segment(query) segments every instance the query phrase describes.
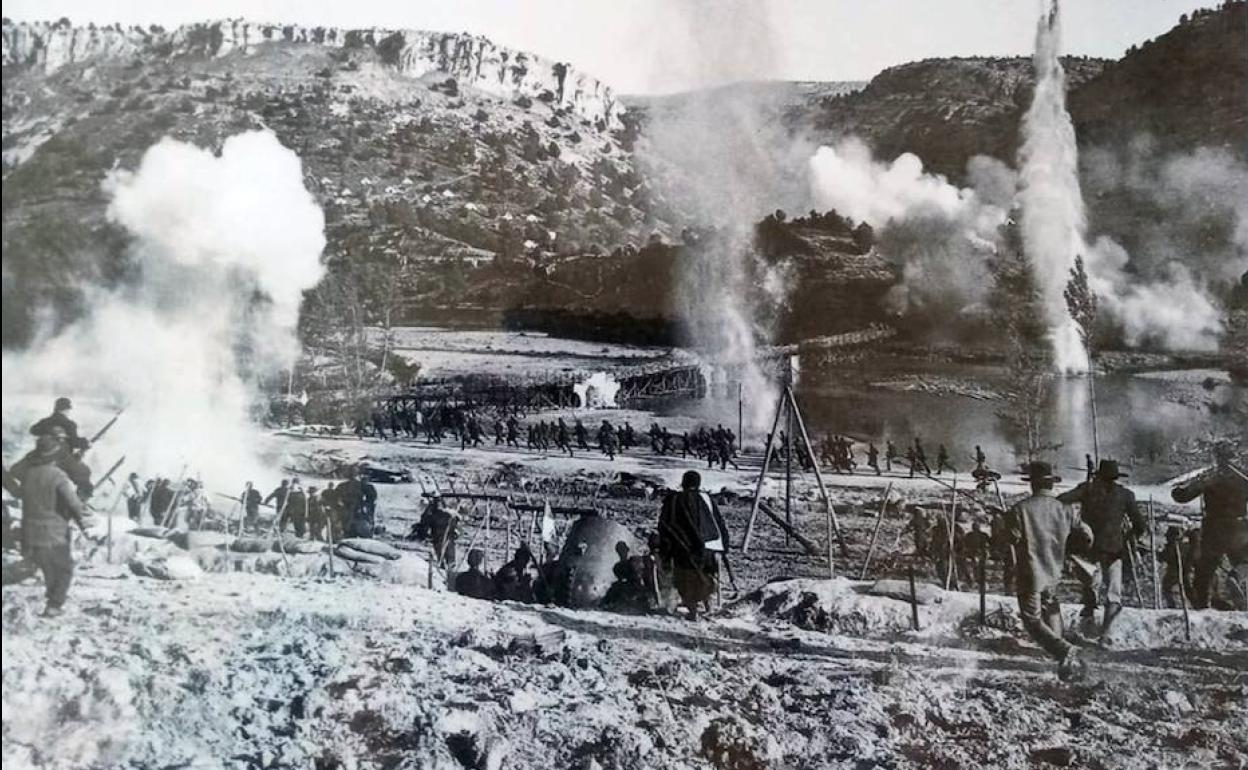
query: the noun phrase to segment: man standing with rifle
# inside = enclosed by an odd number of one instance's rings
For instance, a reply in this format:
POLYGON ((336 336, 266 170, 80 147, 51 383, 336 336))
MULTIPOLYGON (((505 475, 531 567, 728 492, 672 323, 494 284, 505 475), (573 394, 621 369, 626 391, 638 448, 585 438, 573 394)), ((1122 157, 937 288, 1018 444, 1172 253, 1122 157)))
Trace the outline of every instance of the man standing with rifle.
POLYGON ((1209 606, 1213 577, 1223 556, 1230 556, 1233 563, 1244 558, 1244 553, 1248 551, 1248 476, 1233 463, 1234 454, 1231 442, 1221 441, 1213 446, 1214 467, 1171 490, 1175 502, 1186 503, 1203 496, 1203 516, 1200 533, 1201 545, 1200 555, 1196 565, 1192 588, 1192 607, 1203 610, 1209 606))
POLYGON ((81 454, 89 447, 91 442, 79 436, 76 422, 68 416, 72 408, 72 401, 66 397, 58 397, 54 403, 54 409, 52 414, 36 422, 30 429, 31 434, 37 437, 48 435, 55 429, 60 429, 66 437, 64 444, 68 449, 81 454))
POLYGON ((27 463, 18 478, 22 503, 22 549, 24 557, 43 573, 46 589, 47 604, 43 615, 50 618, 61 616, 72 579, 74 564, 71 550, 70 523, 85 531, 85 506, 68 474, 59 467, 58 460, 68 449, 56 435, 40 435, 35 450, 23 460, 27 463))
POLYGON ((1081 581, 1084 607, 1080 617, 1093 618, 1098 601, 1097 571, 1105 594, 1105 607, 1100 635, 1105 634, 1122 607, 1123 559, 1132 559, 1136 539, 1148 531, 1148 525, 1139 511, 1135 496, 1130 490, 1117 483, 1117 479, 1126 477, 1120 471, 1118 461, 1103 458, 1097 467, 1092 480, 1081 484, 1057 497, 1063 504, 1080 504, 1080 517, 1093 531, 1093 540, 1090 554, 1097 568, 1092 571, 1077 570, 1081 581))

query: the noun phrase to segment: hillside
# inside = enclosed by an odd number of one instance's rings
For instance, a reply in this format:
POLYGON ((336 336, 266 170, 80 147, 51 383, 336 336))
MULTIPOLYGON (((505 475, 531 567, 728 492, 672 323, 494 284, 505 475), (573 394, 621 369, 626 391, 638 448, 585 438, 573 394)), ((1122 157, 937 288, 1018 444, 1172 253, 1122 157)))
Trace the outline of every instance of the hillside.
MULTIPOLYGON (((969 158, 980 153, 1008 160, 1013 158, 1018 142, 1018 121, 1029 103, 1034 80, 1029 57, 928 59, 883 70, 860 91, 812 103, 806 111, 791 110, 788 116, 795 130, 807 132, 820 143, 830 143, 852 134, 869 141, 878 156, 890 159, 906 151, 922 157, 925 167, 954 179, 961 178, 969 158)), ((1063 61, 1072 90, 1096 77, 1107 64, 1106 60, 1067 57, 1063 61)))
POLYGON ((4 22, 4 340, 7 345, 30 337, 34 308, 50 304, 71 316, 82 285, 114 283, 126 277, 125 236, 105 221, 101 183, 111 167, 132 168, 144 150, 164 135, 216 148, 226 136, 248 128, 267 127, 303 158, 306 182, 326 211, 331 275, 378 274, 420 289, 401 298, 411 304, 426 294, 453 294, 467 270, 498 255, 535 262, 572 254, 600 252, 670 226, 655 217, 630 152, 630 132, 608 87, 563 65, 495 46, 484 38, 430 33, 283 28, 223 22, 180 28, 172 32, 13 24, 4 22))
MULTIPOLYGON (((213 148, 241 129, 267 127, 303 158, 306 183, 326 212, 330 277, 311 300, 321 319, 333 319, 351 302, 370 320, 475 317, 560 328, 584 326, 601 337, 634 332, 637 340, 668 340, 674 332, 671 299, 687 228, 706 226, 712 212, 684 206, 702 185, 733 190, 749 204, 728 214, 753 223, 767 210, 807 208, 806 164, 813 146, 853 134, 868 140, 879 158, 915 152, 927 168, 960 183, 969 158, 980 153, 1012 161, 1032 84, 1031 62, 1026 57, 928 59, 887 69, 868 83, 747 83, 664 97, 618 97, 608 86, 573 68, 466 34, 283 26, 220 20, 171 30, 12 23, 3 24, 3 342, 7 346, 28 341, 36 330, 36 308, 54 307, 63 321, 79 310, 84 286, 117 284, 130 275, 126 235, 106 221, 102 182, 110 168, 133 168, 144 149, 165 135, 213 148), (689 151, 688 134, 664 143, 647 131, 684 111, 694 116, 698 149, 693 170, 662 150, 689 151), (743 142, 755 153, 778 149, 774 157, 736 156, 722 179, 714 161, 743 142), (742 136, 714 137, 719 123, 742 136)), ((1093 221, 1151 269, 1178 254, 1217 260, 1234 253, 1232 205, 1241 183, 1213 178, 1224 158, 1200 159, 1200 189, 1186 197, 1155 190, 1166 172, 1160 152, 1140 174, 1121 174, 1142 136, 1162 137, 1167 151, 1219 148, 1245 159, 1248 12, 1242 0, 1196 15, 1116 61, 1067 58, 1071 107, 1085 151, 1085 187, 1093 221), (1189 198, 1212 201, 1202 212, 1172 210, 1189 198)), ((808 232, 798 236, 823 256, 783 255, 800 269, 799 294, 819 284, 821 297, 844 294, 855 320, 871 321, 868 304, 884 290, 845 282, 839 266, 856 255, 835 239, 808 232)), ((803 324, 788 318, 784 336, 809 333, 803 324)))
POLYGON ((1072 92, 1069 103, 1083 144, 1124 144, 1139 134, 1148 134, 1168 149, 1189 149, 1200 146, 1224 148, 1242 157, 1248 156, 1248 5, 1241 0, 1226 3, 1218 10, 1197 11, 1168 32, 1131 49, 1122 59, 1107 66, 1100 74, 1072 92))

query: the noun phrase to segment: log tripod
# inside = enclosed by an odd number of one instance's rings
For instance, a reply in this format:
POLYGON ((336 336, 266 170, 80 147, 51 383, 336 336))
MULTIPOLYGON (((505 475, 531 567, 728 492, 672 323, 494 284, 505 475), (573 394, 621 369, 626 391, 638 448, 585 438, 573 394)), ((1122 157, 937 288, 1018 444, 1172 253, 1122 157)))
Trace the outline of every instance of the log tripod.
MULTIPOLYGON (((849 552, 819 467, 816 454, 811 444, 804 420, 793 393, 793 359, 789 357, 784 382, 784 386, 778 400, 772 426, 767 436, 762 466, 756 484, 750 515, 742 548, 742 553, 748 553, 756 518, 762 504, 761 495, 773 455, 776 431, 783 416, 790 427, 795 422, 800 432, 801 441, 811 461, 818 487, 826 509, 827 535, 827 558, 830 578, 835 576, 833 538, 838 543, 842 557, 848 558, 849 552)), ((797 531, 792 526, 792 445, 786 448, 785 503, 784 531, 789 535, 797 531)), ((785 436, 793 443, 791 431, 785 436)))

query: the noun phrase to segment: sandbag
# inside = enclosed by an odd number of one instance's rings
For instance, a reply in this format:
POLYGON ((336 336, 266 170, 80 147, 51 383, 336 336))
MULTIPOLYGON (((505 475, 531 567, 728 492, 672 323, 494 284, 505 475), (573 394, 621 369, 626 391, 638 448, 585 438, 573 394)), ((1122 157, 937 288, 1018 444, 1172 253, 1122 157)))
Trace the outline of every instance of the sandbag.
MULTIPOLYGON (((867 591, 870 595, 883 596, 908 602, 910 601, 910 590, 908 581, 889 579, 883 579, 875 582, 867 591)), ((943 601, 944 592, 939 586, 924 582, 915 584, 915 601, 921 605, 937 604, 943 601)))
POLYGON ((246 537, 241 537, 236 539, 228 546, 231 551, 243 553, 260 553, 269 551, 274 541, 266 538, 246 537))
POLYGON ((341 540, 340 545, 357 551, 382 557, 388 559, 397 559, 403 554, 400 550, 386 543, 375 539, 354 537, 341 540))
POLYGON ((182 533, 177 533, 171 536, 170 540, 179 546, 187 550, 203 548, 217 548, 230 545, 235 540, 234 536, 222 532, 197 530, 192 530, 182 533))
POLYGON ((132 573, 141 576, 167 580, 185 580, 198 578, 203 575, 203 570, 195 560, 186 554, 177 554, 169 556, 164 556, 141 554, 130 559, 128 565, 132 573))
POLYGON ((283 541, 283 547, 288 554, 315 554, 323 552, 328 545, 319 541, 294 538, 285 538, 283 541))
POLYGON ((375 554, 368 553, 346 546, 339 545, 335 548, 334 555, 349 561, 367 564, 381 564, 388 560, 375 554))
POLYGON ((159 526, 147 526, 145 527, 136 527, 129 530, 129 534, 136 536, 158 539, 167 539, 173 530, 159 526))
POLYGON ((558 564, 554 580, 554 592, 557 603, 576 608, 588 608, 598 606, 615 580, 614 566, 618 560, 616 545, 620 542, 626 543, 633 554, 641 554, 640 544, 630 531, 615 522, 595 516, 581 516, 569 530, 558 564))

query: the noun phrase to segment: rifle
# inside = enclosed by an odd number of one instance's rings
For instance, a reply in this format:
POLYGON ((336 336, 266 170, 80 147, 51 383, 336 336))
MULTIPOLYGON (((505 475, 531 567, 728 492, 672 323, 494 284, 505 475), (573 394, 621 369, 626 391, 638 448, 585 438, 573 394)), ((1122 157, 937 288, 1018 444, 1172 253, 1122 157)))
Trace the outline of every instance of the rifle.
POLYGON ((75 450, 75 455, 80 457, 93 445, 106 434, 117 421, 127 407, 122 407, 107 423, 88 440, 87 446, 80 449, 75 450))
MULTIPOLYGON (((239 503, 244 503, 243 499, 240 497, 233 496, 218 492, 213 493, 219 496, 239 503)), ((259 504, 264 507, 275 508, 272 504, 263 502, 259 504)))
POLYGON ((123 455, 110 468, 94 485, 97 489, 102 486, 105 482, 109 481, 112 476, 124 462, 127 456, 123 455))

